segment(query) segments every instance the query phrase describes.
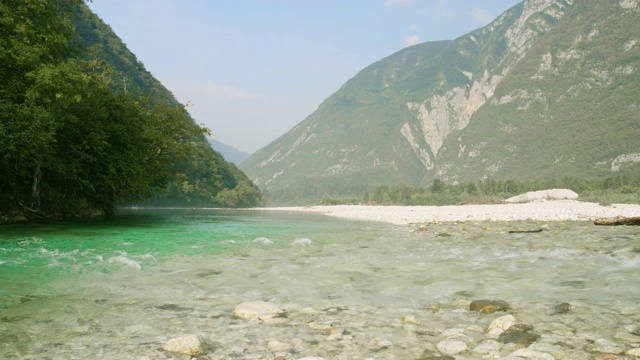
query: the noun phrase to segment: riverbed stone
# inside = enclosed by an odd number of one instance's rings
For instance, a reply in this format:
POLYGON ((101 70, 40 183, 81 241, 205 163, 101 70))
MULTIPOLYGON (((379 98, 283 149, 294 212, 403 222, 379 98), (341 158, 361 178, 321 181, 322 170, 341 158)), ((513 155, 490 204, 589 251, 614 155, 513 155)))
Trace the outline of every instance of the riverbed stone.
POLYGON ((474 349, 473 347, 473 352, 481 355, 498 354, 502 345, 501 343, 495 340, 486 340, 479 343, 474 349))
POLYGON ((634 358, 629 356, 614 354, 595 354, 588 359, 591 360, 634 360, 634 358))
POLYGON ((463 341, 456 338, 454 339, 446 339, 439 342, 435 347, 442 353, 448 355, 455 355, 468 350, 468 345, 463 341))
POLYGON ((511 343, 527 347, 536 341, 540 339, 541 336, 537 334, 528 332, 506 332, 500 336, 496 339, 504 344, 511 343))
POLYGON ((469 310, 483 313, 488 314, 493 313, 497 311, 506 311, 512 308, 510 306, 507 302, 499 300, 473 300, 469 305, 469 310))
POLYGON ((273 303, 260 301, 253 301, 251 302, 244 302, 240 304, 235 308, 233 312, 233 316, 242 319, 257 319, 261 317, 268 318, 269 316, 276 315, 280 316, 284 314, 283 310, 273 303))
POLYGON ((162 345, 162 350, 172 353, 181 354, 192 356, 196 356, 204 354, 207 348, 207 345, 203 338, 197 335, 189 334, 170 339, 162 345))
POLYGON ((585 348, 586 351, 591 353, 608 354, 622 354, 625 350, 624 346, 615 342, 605 339, 597 339, 591 344, 586 345, 585 348))
POLYGON ((628 350, 626 353, 627 355, 635 357, 640 358, 640 348, 635 348, 628 350))
POLYGON ((285 352, 289 351, 293 349, 293 345, 283 342, 275 340, 268 342, 267 347, 270 350, 274 352, 285 352))
POLYGON ((497 318, 493 320, 490 324, 487 329, 487 331, 490 331, 497 328, 505 331, 507 330, 518 322, 518 321, 513 315, 509 314, 497 318))
POLYGON ((464 329, 460 328, 452 328, 444 331, 439 336, 443 339, 464 338, 468 337, 464 334, 464 329))
POLYGON ((554 356, 550 354, 543 352, 526 348, 521 348, 523 349, 519 349, 508 355, 507 359, 513 358, 517 359, 521 358, 529 360, 555 360, 554 356))

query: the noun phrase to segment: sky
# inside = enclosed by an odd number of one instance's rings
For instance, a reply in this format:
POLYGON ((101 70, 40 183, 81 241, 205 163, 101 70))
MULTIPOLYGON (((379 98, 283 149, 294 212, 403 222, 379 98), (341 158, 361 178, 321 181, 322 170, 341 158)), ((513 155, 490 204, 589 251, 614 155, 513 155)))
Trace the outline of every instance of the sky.
POLYGON ((188 110, 197 123, 206 125, 217 140, 251 154, 278 138, 315 111, 322 102, 365 67, 406 47, 425 42, 456 38, 485 25, 520 1, 516 0, 93 0, 87 4, 102 20, 106 22, 145 66, 188 110))

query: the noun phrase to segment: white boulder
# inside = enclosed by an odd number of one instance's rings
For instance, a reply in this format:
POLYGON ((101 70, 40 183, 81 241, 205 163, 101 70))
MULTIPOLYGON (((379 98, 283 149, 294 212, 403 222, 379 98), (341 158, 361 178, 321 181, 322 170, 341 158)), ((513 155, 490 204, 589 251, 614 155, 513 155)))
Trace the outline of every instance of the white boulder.
POLYGON ((194 335, 185 335, 179 337, 173 338, 169 340, 162 345, 162 350, 173 353, 188 355, 193 356, 203 355, 207 348, 207 344, 200 336, 194 335))
POLYGON ((487 329, 488 332, 492 330, 493 329, 500 329, 504 331, 508 330, 510 327, 517 323, 517 319, 512 315, 508 314, 510 315, 505 315, 497 318, 491 322, 487 329))
POLYGON ((551 189, 547 190, 544 190, 528 192, 524 194, 519 195, 506 199, 505 202, 510 203, 519 203, 535 201, 540 200, 572 200, 577 199, 579 195, 573 191, 568 189, 551 189))
POLYGON ((233 316, 243 319, 258 319, 262 317, 267 318, 272 318, 273 316, 282 314, 284 312, 278 306, 272 303, 260 301, 254 301, 252 302, 244 302, 240 304, 235 308, 233 312, 233 316))

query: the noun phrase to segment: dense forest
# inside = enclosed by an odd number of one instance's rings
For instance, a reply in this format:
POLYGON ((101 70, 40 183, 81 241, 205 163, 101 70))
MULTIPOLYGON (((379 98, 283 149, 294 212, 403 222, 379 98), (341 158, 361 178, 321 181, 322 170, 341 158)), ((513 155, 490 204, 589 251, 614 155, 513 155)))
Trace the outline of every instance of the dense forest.
POLYGON ((165 89, 146 85, 141 79, 154 79, 117 38, 86 6, 82 0, 10 0, 0 2, 0 178, 0 219, 83 216, 89 214, 113 214, 119 204, 161 204, 237 207, 254 206, 260 203, 261 193, 243 173, 210 148, 204 136, 209 130, 195 124, 184 107, 165 89), (126 73, 118 62, 124 60, 138 71, 126 73), (122 86, 128 77, 133 80, 129 86, 122 86), (121 47, 120 54, 108 52, 121 47))

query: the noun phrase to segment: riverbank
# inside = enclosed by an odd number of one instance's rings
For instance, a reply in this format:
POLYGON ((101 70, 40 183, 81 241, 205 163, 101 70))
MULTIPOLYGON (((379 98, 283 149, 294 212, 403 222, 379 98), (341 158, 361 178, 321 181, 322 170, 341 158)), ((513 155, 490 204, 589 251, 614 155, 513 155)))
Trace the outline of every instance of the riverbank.
POLYGON ((635 217, 640 216, 640 205, 634 204, 614 204, 606 206, 595 203, 583 202, 572 200, 540 200, 535 202, 511 204, 438 206, 383 206, 349 205, 294 207, 264 208, 259 210, 268 211, 307 212, 353 220, 386 222, 396 225, 404 225, 420 223, 473 221, 520 221, 524 220, 541 221, 591 221, 604 218, 627 217, 635 217))

